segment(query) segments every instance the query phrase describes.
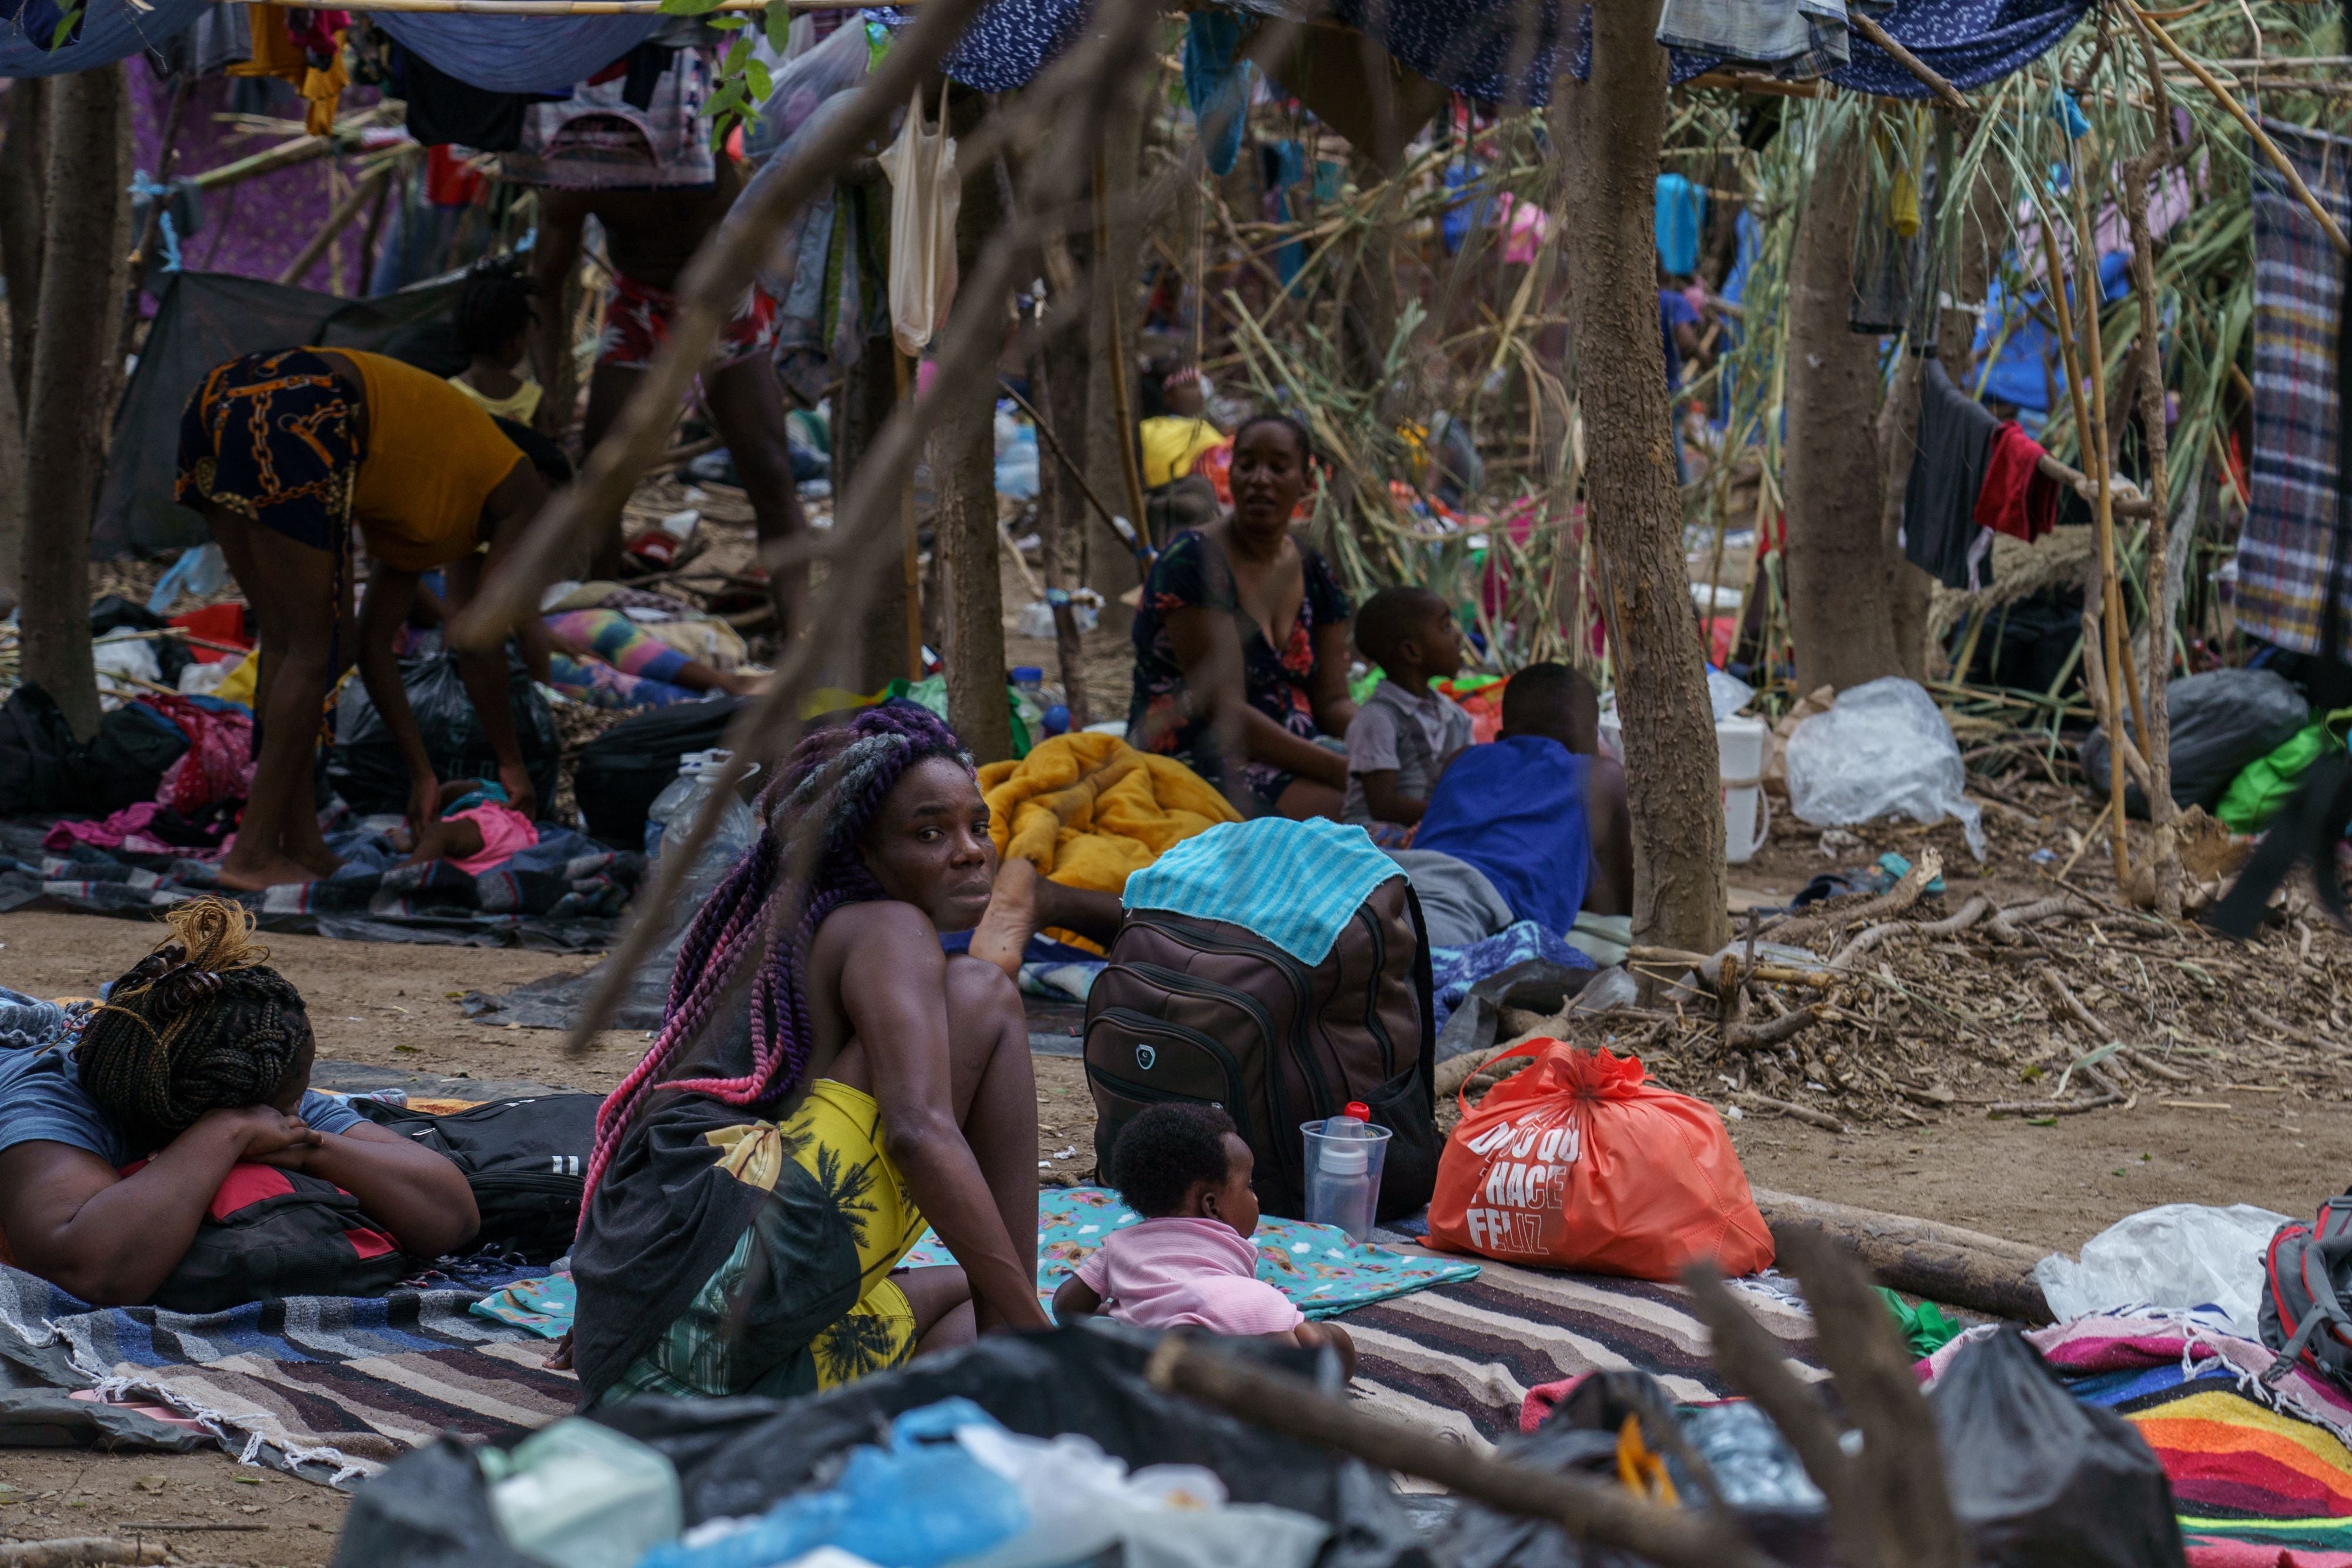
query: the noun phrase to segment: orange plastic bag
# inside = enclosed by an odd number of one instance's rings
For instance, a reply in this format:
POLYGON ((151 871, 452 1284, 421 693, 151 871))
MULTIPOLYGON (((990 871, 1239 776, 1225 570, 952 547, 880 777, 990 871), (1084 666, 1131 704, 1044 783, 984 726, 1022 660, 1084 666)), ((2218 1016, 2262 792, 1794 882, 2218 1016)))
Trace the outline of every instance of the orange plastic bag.
POLYGON ((1559 1040, 1538 1038, 1497 1057, 1530 1056, 1535 1063, 1494 1087, 1476 1109, 1465 1108, 1443 1153, 1428 1221, 1432 1246, 1504 1260, 1670 1281, 1693 1261, 1707 1260, 1731 1276, 1753 1273, 1774 1262, 1774 1246, 1717 1113, 1703 1102, 1649 1083, 1638 1059, 1587 1052, 1559 1040))

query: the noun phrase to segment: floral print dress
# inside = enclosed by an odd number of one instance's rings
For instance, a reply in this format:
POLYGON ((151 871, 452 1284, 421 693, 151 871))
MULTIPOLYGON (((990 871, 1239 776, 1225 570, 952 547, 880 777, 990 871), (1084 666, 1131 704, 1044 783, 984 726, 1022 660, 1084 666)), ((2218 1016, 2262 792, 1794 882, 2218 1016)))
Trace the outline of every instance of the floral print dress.
MULTIPOLYGON (((1323 556, 1301 545, 1305 592, 1293 627, 1281 650, 1271 645, 1260 625, 1240 605, 1223 550, 1199 530, 1186 530, 1170 542, 1154 565, 1142 595, 1131 633, 1136 653, 1129 730, 1132 743, 1181 759, 1214 786, 1223 783, 1220 761, 1206 715, 1192 716, 1186 701, 1186 679, 1165 627, 1168 613, 1188 608, 1218 609, 1234 615, 1243 647, 1245 700, 1294 735, 1313 741, 1318 734, 1309 695, 1316 667, 1313 633, 1319 625, 1345 623, 1351 615, 1351 606, 1323 556)), ((1243 764, 1243 783, 1268 813, 1297 775, 1269 764, 1249 760, 1243 764)))

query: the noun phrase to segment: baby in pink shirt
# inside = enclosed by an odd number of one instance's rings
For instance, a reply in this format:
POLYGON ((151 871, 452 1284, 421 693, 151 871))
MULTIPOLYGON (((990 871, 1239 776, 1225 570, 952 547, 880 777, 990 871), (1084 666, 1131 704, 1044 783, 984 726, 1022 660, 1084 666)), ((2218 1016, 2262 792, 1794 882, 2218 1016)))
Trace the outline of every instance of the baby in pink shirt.
POLYGON ((1349 1336, 1333 1324, 1309 1322, 1277 1289, 1256 1279, 1257 1250, 1250 1240, 1260 1214, 1252 1182, 1255 1157, 1226 1113, 1213 1106, 1170 1103, 1151 1106, 1127 1124, 1113 1148, 1110 1164, 1114 1186, 1142 1221, 1115 1230, 1055 1292, 1053 1310, 1061 1322, 1106 1310, 1114 1319, 1148 1328, 1201 1327, 1223 1334, 1276 1336, 1306 1348, 1332 1345, 1349 1377, 1357 1359, 1349 1336))

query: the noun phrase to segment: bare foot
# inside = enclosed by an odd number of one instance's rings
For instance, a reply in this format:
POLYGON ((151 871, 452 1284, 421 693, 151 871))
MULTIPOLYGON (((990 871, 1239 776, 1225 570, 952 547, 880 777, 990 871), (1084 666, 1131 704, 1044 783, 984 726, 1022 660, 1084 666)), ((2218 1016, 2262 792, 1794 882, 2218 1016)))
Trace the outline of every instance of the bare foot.
POLYGON ((259 891, 273 885, 308 883, 319 880, 317 873, 297 861, 280 854, 268 857, 257 865, 238 865, 225 860, 217 871, 220 886, 236 891, 259 891))
POLYGON ((1035 866, 1026 860, 1015 858, 1003 862, 993 883, 991 903, 973 932, 969 950, 971 956, 997 965, 1016 981, 1028 939, 1038 930, 1037 893, 1040 879, 1035 866))
POLYGON ((324 880, 332 876, 345 862, 321 844, 314 850, 307 848, 295 852, 290 857, 297 863, 306 868, 310 874, 301 880, 324 880))

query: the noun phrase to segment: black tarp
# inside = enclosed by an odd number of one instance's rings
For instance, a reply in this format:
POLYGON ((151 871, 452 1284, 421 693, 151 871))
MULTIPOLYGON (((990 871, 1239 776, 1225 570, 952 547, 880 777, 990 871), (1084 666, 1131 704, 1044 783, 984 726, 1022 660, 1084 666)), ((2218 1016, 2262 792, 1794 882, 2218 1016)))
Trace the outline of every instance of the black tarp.
POLYGON ((299 346, 331 346, 386 352, 424 364, 432 325, 453 308, 460 280, 436 281, 378 298, 351 299, 235 275, 182 272, 171 275, 160 293, 157 314, 117 411, 110 461, 92 531, 93 559, 150 554, 206 542, 209 537, 197 513, 173 502, 179 423, 187 398, 213 367, 237 355, 299 346))
MULTIPOLYGON (((591 1416, 663 1452, 680 1472, 686 1524, 762 1512, 782 1497, 815 1484, 828 1461, 877 1437, 898 1414, 952 1396, 970 1398, 1012 1431, 1037 1437, 1080 1432, 1128 1464, 1201 1464, 1219 1473, 1236 1501, 1267 1503, 1307 1513, 1335 1525, 1317 1568, 1431 1568, 1433 1561, 1386 1477, 1358 1461, 1265 1432, 1202 1405, 1152 1390, 1142 1372, 1157 1336, 1093 1319, 1086 1324, 1045 1333, 991 1336, 966 1349, 798 1400, 644 1398, 598 1409, 591 1416)), ((446 1437, 399 1460, 356 1494, 333 1558, 336 1568, 535 1568, 500 1535, 472 1451, 446 1437)), ((1316 1363, 1304 1352, 1252 1342, 1229 1342, 1223 1347, 1305 1374, 1316 1363)))

